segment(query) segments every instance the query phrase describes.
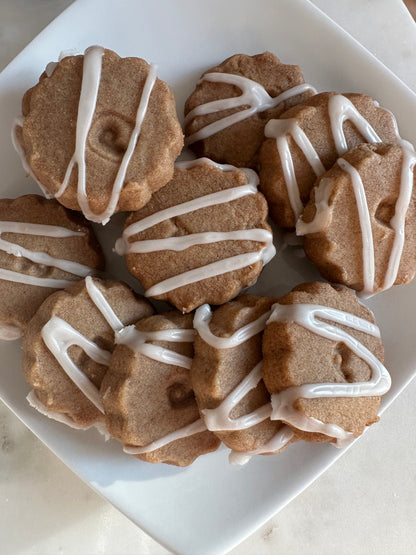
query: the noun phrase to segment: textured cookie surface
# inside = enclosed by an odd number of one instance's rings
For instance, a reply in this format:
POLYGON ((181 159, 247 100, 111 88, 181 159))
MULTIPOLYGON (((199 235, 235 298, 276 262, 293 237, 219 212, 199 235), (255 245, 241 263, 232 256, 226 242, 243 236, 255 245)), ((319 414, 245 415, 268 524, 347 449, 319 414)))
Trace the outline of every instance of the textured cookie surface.
POLYGON ((185 123, 186 141, 198 156, 206 156, 222 163, 228 163, 240 167, 256 167, 257 152, 264 139, 264 127, 269 119, 278 117, 285 110, 312 95, 314 91, 311 87, 305 85, 302 74, 298 66, 282 64, 276 56, 268 52, 253 56, 239 54, 232 56, 217 66, 206 71, 185 104, 185 123), (215 121, 222 130, 216 131, 210 127, 215 121), (235 123, 228 118, 245 118, 235 123), (220 107, 209 104, 220 101, 220 107), (208 113, 199 115, 201 110, 208 113), (243 115, 242 111, 246 111, 247 116, 243 115), (277 97, 283 94, 280 101, 277 97), (267 102, 270 107, 266 108, 267 102))
POLYGON ((396 123, 393 115, 379 106, 371 97, 361 94, 340 94, 333 92, 318 94, 283 113, 278 120, 271 120, 265 128, 266 139, 260 151, 260 184, 269 204, 271 216, 278 225, 289 228, 294 226, 308 199, 315 180, 333 165, 338 157, 348 150, 364 142, 370 143, 377 142, 396 143, 398 138, 396 123))
POLYGON ((122 282, 87 278, 65 290, 54 293, 41 306, 28 325, 23 342, 23 370, 26 380, 33 388, 37 398, 47 411, 64 415, 78 427, 87 427, 104 419, 103 411, 99 396, 99 387, 108 367, 110 355, 114 348, 114 330, 151 314, 153 310, 148 301, 136 295, 122 282), (99 301, 93 299, 102 294, 119 323, 110 325, 98 307, 99 301), (76 384, 72 376, 81 381, 76 384), (87 391, 91 397, 85 396, 87 391))
POLYGON ((163 462, 180 466, 188 466, 198 456, 216 449, 220 442, 212 433, 207 431, 200 418, 190 379, 190 367, 193 354, 193 332, 191 315, 183 315, 175 311, 142 319, 128 329, 124 330, 125 336, 121 337, 111 359, 109 370, 104 379, 101 388, 101 394, 106 415, 107 428, 113 436, 125 445, 127 451, 141 459, 152 463, 163 462), (196 431, 189 430, 189 426, 196 426, 196 431))
POLYGON ((367 354, 363 357, 352 349, 359 342, 368 351, 374 365, 380 365, 383 360, 384 352, 381 340, 374 325, 374 318, 370 310, 360 304, 352 291, 345 288, 335 288, 325 283, 314 282, 295 287, 290 293, 279 299, 278 306, 291 310, 288 317, 274 318, 272 314, 263 336, 263 379, 270 394, 286 394, 290 397, 275 400, 279 407, 294 409, 295 419, 288 423, 296 428, 296 432, 300 437, 309 441, 334 441, 330 433, 341 433, 340 438, 360 436, 366 426, 378 421, 379 395, 344 397, 335 396, 334 386, 342 386, 349 391, 357 389, 358 383, 369 382, 377 370, 370 366, 367 354), (298 386, 322 383, 331 392, 328 397, 302 398, 301 392, 292 399, 289 394, 298 386), (336 332, 340 329, 344 337, 325 337, 319 333, 325 323, 332 326, 336 332), (301 431, 296 426, 298 420, 303 424, 301 431), (351 341, 345 338, 345 333, 352 337, 351 341), (317 307, 321 307, 317 313, 312 311, 317 307), (347 314, 335 313, 327 308, 347 314), (329 431, 320 434, 326 427, 329 431), (313 329, 306 327, 312 323, 313 329))
POLYGON ((77 213, 71 212, 53 200, 48 200, 36 195, 26 195, 13 200, 7 198, 0 201, 0 335, 5 338, 19 335, 44 300, 56 290, 65 288, 73 282, 102 269, 104 264, 102 253, 89 223, 77 213))
POLYGON ((267 414, 267 409, 270 405, 270 396, 261 379, 262 343, 262 332, 275 299, 245 295, 216 309, 212 314, 206 305, 197 310, 194 323, 197 333, 195 340, 195 354, 192 365, 192 382, 199 408, 209 428, 208 416, 214 417, 215 433, 226 445, 235 451, 246 452, 262 449, 278 432, 282 428, 282 424, 276 421, 272 422, 267 416, 262 419, 260 412, 267 414), (237 422, 239 418, 249 415, 260 415, 259 423, 246 428, 237 422), (240 396, 235 393, 237 389, 243 382, 247 383, 248 392, 239 400, 240 396), (238 339, 236 334, 241 333, 246 330, 244 336, 238 339), (231 404, 225 411, 224 401, 231 404), (231 401, 231 393, 237 397, 231 401))
POLYGON ((60 202, 69 208, 83 211, 87 218, 96 221, 106 221, 114 211, 124 211, 138 209, 150 199, 152 193, 169 181, 173 172, 173 163, 182 148, 183 141, 182 132, 177 119, 173 95, 166 83, 154 77, 153 70, 144 60, 137 58, 121 58, 110 50, 92 47, 82 56, 68 56, 61 60, 52 71, 43 74, 38 84, 28 91, 23 100, 23 123, 16 128, 16 138, 33 175, 47 191, 58 197, 60 202))
POLYGON ((297 227, 298 234, 305 235, 304 245, 307 255, 318 267, 325 278, 336 283, 341 283, 369 295, 386 289, 395 284, 406 283, 413 279, 416 269, 416 214, 413 165, 415 160, 415 153, 404 146, 382 145, 361 145, 343 155, 333 167, 319 179, 297 227))
POLYGON ((171 302, 182 312, 187 312, 204 303, 221 304, 235 297, 243 288, 254 284, 263 266, 274 254, 271 231, 267 221, 267 204, 262 194, 258 193, 256 187, 257 177, 253 171, 244 172, 231 167, 217 166, 203 158, 184 166, 176 168, 173 180, 154 195, 149 203, 141 210, 130 214, 126 221, 123 237, 117 244, 118 253, 125 253, 129 271, 140 280, 147 290, 146 295, 171 302))

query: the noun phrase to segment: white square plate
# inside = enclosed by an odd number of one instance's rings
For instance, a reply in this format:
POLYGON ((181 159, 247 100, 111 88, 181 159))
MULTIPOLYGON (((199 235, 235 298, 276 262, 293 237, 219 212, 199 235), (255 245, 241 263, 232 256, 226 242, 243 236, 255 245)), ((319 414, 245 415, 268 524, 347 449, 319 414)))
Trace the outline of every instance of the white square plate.
MULTIPOLYGON (((0 75, 0 166, 2 170, 1 197, 12 197, 38 190, 30 179, 26 179, 10 141, 10 128, 15 115, 19 114, 22 93, 35 83, 46 64, 57 57, 62 49, 82 51, 91 44, 100 44, 116 51, 123 56, 140 56, 159 65, 159 76, 173 87, 180 116, 184 101, 202 72, 237 52, 253 54, 269 49, 285 62, 300 64, 307 81, 321 91, 362 92, 369 94, 395 113, 403 137, 416 143, 416 96, 388 70, 348 35, 306 0, 259 0, 252 2, 235 0, 200 2, 193 0, 156 0, 152 2, 97 0, 79 0, 40 34, 0 75)), ((44 418, 31 409, 24 399, 28 390, 20 371, 20 344, 3 342, 0 346, 2 365, 0 376, 0 397, 45 444, 87 483, 147 532, 171 550, 192 555, 225 552, 251 533, 298 494, 343 453, 327 445, 296 444, 279 456, 258 457, 242 469, 227 465, 227 449, 200 458, 188 469, 151 465, 125 455, 116 442, 106 442, 95 432, 78 432, 44 418)), ((383 409, 394 399, 413 377, 416 360, 414 333, 416 306, 416 286, 416 282, 375 297, 367 303, 375 312, 384 337, 387 355, 386 366, 392 369, 393 387, 383 401, 383 409)), ((281 295, 298 283, 319 277, 307 261, 285 251, 265 268, 254 292, 281 295)), ((114 233, 120 228, 121 218, 117 217, 108 227, 98 230, 108 256, 108 269, 117 277, 127 279, 111 252, 114 233)))

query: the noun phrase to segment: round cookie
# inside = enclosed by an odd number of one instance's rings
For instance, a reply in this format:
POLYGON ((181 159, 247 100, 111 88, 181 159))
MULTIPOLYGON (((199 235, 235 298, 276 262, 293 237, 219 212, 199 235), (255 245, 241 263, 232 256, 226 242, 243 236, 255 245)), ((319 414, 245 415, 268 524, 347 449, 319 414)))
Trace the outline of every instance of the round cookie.
POLYGON ((284 64, 275 56, 268 51, 254 56, 239 54, 232 56, 217 66, 208 70, 203 74, 194 91, 185 102, 185 143, 199 156, 205 156, 218 162, 231 164, 240 167, 256 167, 258 150, 264 140, 264 126, 270 119, 275 118, 290 107, 307 98, 317 92, 309 85, 304 83, 304 78, 298 66, 284 64))
POLYGON ((388 289, 393 285, 407 283, 413 279, 416 271, 416 197, 413 186, 415 179, 413 168, 416 160, 415 152, 410 145, 369 145, 363 144, 343 155, 332 168, 318 180, 302 216, 297 225, 297 235, 305 235, 304 244, 305 252, 327 280, 349 286, 366 296, 388 289))
POLYGON ((182 312, 189 312, 203 303, 221 304, 235 297, 244 288, 254 284, 263 267, 275 254, 271 231, 267 221, 267 204, 262 194, 257 192, 257 175, 251 170, 240 171, 232 166, 222 166, 203 158, 190 162, 177 164, 173 180, 154 195, 149 203, 142 209, 129 215, 126 221, 123 237, 117 241, 116 250, 119 254, 125 254, 129 271, 141 281, 146 290, 146 296, 168 301, 182 312))
POLYGON ((233 301, 223 305, 212 312, 208 304, 197 308, 194 319, 194 326, 197 332, 195 340, 195 353, 191 370, 192 383, 200 411, 208 429, 212 430, 232 451, 229 461, 243 465, 253 454, 269 454, 283 450, 294 437, 293 430, 279 422, 270 420, 271 408, 270 396, 261 378, 262 352, 262 332, 271 313, 271 307, 275 300, 270 298, 245 295, 233 301))
POLYGON ((272 418, 287 422, 303 440, 315 442, 330 441, 341 447, 347 444, 362 433, 366 427, 377 421, 380 396, 387 392, 391 383, 390 376, 383 365, 384 351, 379 330, 369 309, 360 304, 352 291, 345 288, 337 288, 325 283, 313 282, 297 286, 274 306, 263 336, 263 378, 267 388, 272 395, 272 418))
POLYGON ((14 199, 0 199, 0 339, 15 339, 20 336, 29 321, 46 298, 58 289, 62 289, 74 282, 103 269, 104 263, 103 255, 89 223, 79 214, 69 211, 54 200, 47 200, 37 195, 27 195, 14 199))
POLYGON ((174 97, 167 84, 156 78, 156 68, 137 58, 121 58, 115 53, 97 46, 87 48, 84 55, 68 56, 49 66, 36 85, 25 94, 22 105, 23 117, 17 119, 14 130, 14 144, 21 157, 25 168, 48 194, 54 196, 66 207, 82 211, 87 219, 105 224, 114 212, 136 210, 148 202, 153 192, 167 183, 173 174, 173 164, 183 145, 183 135, 176 113, 174 97))
POLYGON ((109 369, 102 383, 101 395, 106 417, 107 427, 111 434, 124 445, 125 452, 132 454, 143 460, 154 463, 161 462, 179 466, 187 466, 202 454, 216 450, 221 442, 207 430, 200 417, 191 384, 190 371, 193 353, 194 331, 192 327, 192 315, 183 315, 174 311, 145 318, 119 332, 116 347, 111 359, 109 369))
POLYGON ((88 278, 52 295, 43 303, 28 325, 23 340, 23 372, 26 380, 32 387, 34 391, 29 398, 31 404, 47 415, 77 428, 86 428, 104 421, 104 410, 100 399, 99 390, 103 377, 107 371, 111 353, 114 348, 115 332, 123 327, 152 314, 153 310, 149 302, 137 295, 123 282, 86 277, 88 278))
POLYGON ((263 144, 260 153, 260 179, 261 189, 268 201, 272 218, 278 225, 287 228, 294 227, 308 199, 315 180, 333 165, 339 156, 363 142, 374 143, 381 142, 396 143, 399 138, 395 117, 390 112, 382 108, 370 97, 363 94, 339 94, 332 91, 318 94, 283 113, 279 119, 270 121, 265 128, 266 139, 263 144))

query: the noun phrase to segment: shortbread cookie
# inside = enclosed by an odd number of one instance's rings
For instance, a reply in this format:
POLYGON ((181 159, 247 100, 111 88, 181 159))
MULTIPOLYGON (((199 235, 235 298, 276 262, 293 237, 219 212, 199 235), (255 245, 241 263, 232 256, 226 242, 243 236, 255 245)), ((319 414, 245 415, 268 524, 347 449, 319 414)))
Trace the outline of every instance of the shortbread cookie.
POLYGON ((22 107, 23 117, 17 120, 15 126, 15 147, 21 155, 25 168, 48 194, 54 196, 66 207, 82 211, 87 219, 105 224, 114 212, 136 210, 148 202, 153 192, 167 183, 173 174, 173 164, 183 145, 183 136, 176 114, 174 97, 167 84, 156 78, 156 68, 137 58, 121 58, 112 51, 95 46, 87 49, 83 55, 65 57, 57 64, 49 65, 37 84, 24 95, 22 107))
POLYGON ((205 426, 200 417, 190 380, 190 369, 192 360, 194 334, 191 315, 183 315, 175 311, 142 319, 134 325, 128 326, 118 334, 116 348, 111 359, 109 369, 102 383, 101 394, 108 429, 113 436, 124 444, 124 451, 152 463, 162 462, 180 466, 188 466, 200 455, 217 449, 220 442, 205 426))
POLYGON ((114 345, 115 333, 125 326, 154 313, 151 305, 143 298, 134 294, 126 284, 116 281, 103 281, 96 278, 88 278, 52 295, 43 303, 28 325, 23 342, 23 372, 28 383, 32 386, 34 391, 29 399, 34 406, 51 417, 65 422, 73 427, 86 428, 104 420, 104 412, 99 393, 102 380, 106 372, 114 345))
POLYGON ((191 368, 192 383, 200 411, 208 429, 212 430, 231 450, 230 462, 245 463, 253 454, 270 454, 282 450, 294 437, 293 430, 279 422, 270 420, 271 410, 270 395, 266 389, 261 377, 262 355, 262 332, 271 313, 271 307, 275 300, 270 298, 245 295, 220 307, 212 312, 208 304, 199 307, 195 313, 194 324, 197 334, 195 341, 195 353, 191 368))
POLYGON ((360 304, 352 291, 345 288, 337 288, 325 283, 314 282, 297 286, 274 305, 263 336, 263 378, 267 388, 272 395, 272 419, 286 421, 302 439, 315 442, 330 441, 342 447, 362 433, 366 427, 377 421, 380 396, 389 390, 391 379, 383 363, 384 352, 379 330, 369 309, 360 304))
POLYGON ((0 199, 0 339, 14 339, 20 336, 29 321, 44 300, 58 289, 63 289, 74 282, 103 269, 104 262, 101 250, 90 225, 81 215, 68 210, 53 200, 46 200, 36 195, 27 195, 14 199, 0 199))
POLYGON ((185 131, 187 136, 185 142, 199 156, 206 156, 218 162, 227 163, 240 167, 256 167, 257 153, 264 139, 264 126, 270 119, 279 117, 282 112, 317 92, 309 85, 304 83, 304 78, 298 66, 282 64, 276 56, 268 52, 253 56, 241 54, 232 56, 219 65, 205 72, 185 104, 185 131))
POLYGON ((270 227, 267 223, 267 204, 262 194, 257 192, 257 175, 251 170, 242 171, 230 166, 221 166, 205 158, 196 161, 178 164, 172 181, 154 195, 149 203, 142 209, 129 215, 127 219, 122 239, 118 240, 115 248, 119 254, 125 254, 129 271, 143 283, 147 296, 171 302, 182 312, 188 312, 204 303, 221 304, 237 296, 242 289, 255 283, 264 264, 275 254, 270 227))
POLYGON ((332 168, 319 179, 297 227, 297 235, 305 235, 304 246, 307 255, 317 266, 324 277, 330 281, 347 285, 366 296, 389 288, 393 285, 406 283, 412 280, 416 271, 416 194, 413 187, 415 179, 414 168, 416 157, 414 150, 410 145, 395 146, 391 145, 367 145, 363 144, 343 155, 332 168))
POLYGON ((267 140, 263 143, 260 154, 260 178, 261 188, 268 200, 271 216, 278 225, 287 228, 294 227, 308 199, 315 180, 333 165, 339 156, 361 143, 395 143, 399 138, 395 118, 390 112, 382 108, 370 97, 363 94, 340 94, 333 92, 319 94, 284 112, 279 119, 270 121, 264 129, 267 140))

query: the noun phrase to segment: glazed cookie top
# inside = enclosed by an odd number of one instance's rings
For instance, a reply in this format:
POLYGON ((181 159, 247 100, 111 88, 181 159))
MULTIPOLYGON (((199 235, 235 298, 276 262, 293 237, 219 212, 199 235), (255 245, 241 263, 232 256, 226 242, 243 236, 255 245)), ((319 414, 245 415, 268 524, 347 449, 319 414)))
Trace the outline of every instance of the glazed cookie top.
POLYGON ((51 417, 64 422, 74 427, 85 428, 104 420, 104 412, 99 393, 100 386, 107 369, 114 346, 115 332, 138 319, 152 314, 153 310, 148 301, 134 294, 127 285, 122 282, 87 277, 86 279, 73 285, 66 290, 55 293, 46 299, 28 325, 23 341, 23 372, 27 381, 34 389, 29 399, 36 408, 51 417))
POLYGON ((125 445, 124 451, 149 462, 163 462, 180 466, 188 466, 200 455, 217 449, 220 442, 206 427, 200 418, 190 379, 190 370, 193 354, 194 331, 192 327, 192 316, 173 311, 162 315, 151 316, 121 330, 117 335, 117 345, 111 359, 109 369, 102 383, 101 394, 108 429, 113 436, 125 445))
POLYGON ((305 82, 298 66, 284 64, 275 56, 268 51, 254 56, 239 54, 232 56, 217 66, 208 70, 203 74, 194 91, 187 100, 185 106, 185 120, 186 144, 190 146, 198 156, 206 156, 218 162, 232 164, 239 167, 256 167, 256 154, 264 139, 264 125, 272 118, 278 117, 283 111, 314 94, 316 90, 305 82))
POLYGON ((416 155, 410 144, 398 145, 361 145, 343 155, 332 168, 319 179, 302 216, 297 225, 297 235, 305 235, 304 246, 308 257, 317 265, 324 277, 333 282, 345 284, 366 296, 412 280, 416 271, 416 213, 414 185, 414 169, 416 155))
POLYGON ((261 377, 262 355, 262 332, 271 313, 271 307, 275 299, 245 295, 212 311, 208 304, 197 308, 194 319, 194 326, 197 332, 195 340, 195 353, 191 369, 192 383, 200 410, 208 429, 212 430, 232 451, 229 461, 240 464, 245 463, 253 454, 268 454, 279 451, 293 439, 293 431, 280 423, 270 421, 271 409, 270 395, 266 389, 261 377))
POLYGON ((138 209, 148 202, 152 193, 169 181, 173 173, 173 163, 183 146, 183 136, 176 114, 174 97, 167 84, 156 78, 156 67, 138 58, 121 58, 112 51, 95 46, 87 49, 83 55, 65 57, 59 63, 50 65, 37 84, 25 94, 22 105, 23 117, 18 119, 15 126, 15 146, 22 157, 25 168, 38 182, 44 190, 69 208, 82 211, 87 219, 105 224, 114 212, 138 209))
POLYGON ((339 156, 361 143, 396 143, 400 139, 395 118, 390 112, 382 108, 370 97, 363 94, 340 94, 331 92, 318 94, 283 113, 279 119, 272 120, 266 125, 265 132, 267 139, 263 144, 260 154, 260 180, 261 188, 268 201, 271 215, 277 224, 287 228, 294 227, 308 199, 315 180, 333 165, 339 156))
POLYGON ((381 396, 389 390, 391 379, 383 364, 384 352, 379 330, 369 309, 360 304, 352 291, 345 288, 336 288, 326 283, 314 282, 297 286, 274 305, 263 336, 263 379, 272 396, 272 418, 285 421, 296 430, 300 437, 312 441, 335 441, 341 447, 363 432, 365 427, 378 420, 377 414, 381 396))
POLYGON ((104 263, 103 255, 89 223, 79 214, 69 211, 54 200, 47 200, 37 195, 27 195, 14 199, 0 199, 0 338, 5 339, 14 339, 20 336, 30 319, 44 300, 57 289, 62 289, 87 276, 103 269, 104 263))
POLYGON ((207 159, 200 159, 177 164, 173 180, 154 195, 149 203, 142 209, 128 216, 122 238, 117 241, 116 249, 119 254, 125 254, 129 271, 140 280, 146 289, 146 296, 169 301, 182 312, 188 312, 204 303, 221 304, 235 297, 243 288, 254 284, 263 266, 275 255, 271 231, 267 221, 267 204, 262 194, 257 192, 257 175, 251 170, 240 170, 231 166, 222 166, 207 159))

